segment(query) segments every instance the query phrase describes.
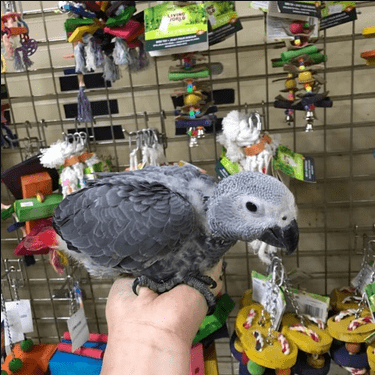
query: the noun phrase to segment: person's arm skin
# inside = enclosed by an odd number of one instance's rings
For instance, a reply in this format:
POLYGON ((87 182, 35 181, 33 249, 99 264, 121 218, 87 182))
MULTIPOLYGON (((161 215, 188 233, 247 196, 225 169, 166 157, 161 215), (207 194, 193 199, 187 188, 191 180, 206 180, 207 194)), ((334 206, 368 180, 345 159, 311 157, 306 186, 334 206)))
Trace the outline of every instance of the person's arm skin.
MULTIPOLYGON (((180 285, 167 292, 160 295, 144 287, 140 288, 138 297, 131 291, 132 279, 122 278, 115 281, 110 291, 106 308, 106 315, 108 326, 108 342, 104 357, 101 375, 184 375, 189 373, 189 365, 191 345, 200 325, 207 313, 207 304, 203 296, 196 290, 186 285, 180 285)), ((212 292, 217 295, 222 287, 221 275, 222 269, 222 261, 209 274, 219 284, 212 292)))

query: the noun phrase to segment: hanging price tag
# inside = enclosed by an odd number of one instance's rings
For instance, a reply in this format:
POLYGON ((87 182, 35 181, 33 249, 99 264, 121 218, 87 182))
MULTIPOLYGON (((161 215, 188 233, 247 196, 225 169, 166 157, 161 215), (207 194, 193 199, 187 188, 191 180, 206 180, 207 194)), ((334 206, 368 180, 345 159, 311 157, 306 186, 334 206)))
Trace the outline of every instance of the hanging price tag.
POLYGON ((89 338, 89 330, 87 325, 87 321, 83 309, 80 309, 70 317, 67 323, 69 332, 71 336, 72 344, 72 351, 74 351, 82 346, 89 338))
POLYGON ((22 299, 24 300, 20 300, 8 302, 5 303, 6 309, 8 311, 16 310, 17 311, 20 318, 22 327, 23 333, 27 333, 35 331, 34 330, 32 316, 30 301, 31 300, 22 299))
MULTIPOLYGON (((9 336, 10 332, 12 344, 13 343, 14 343, 24 340, 24 336, 22 326, 21 320, 17 310, 9 310, 11 311, 7 311, 7 318, 9 319, 4 319, 5 337, 5 346, 9 346, 10 345, 9 336), (9 326, 7 324, 7 320, 8 320, 9 326)), ((1 315, 3 316, 3 311, 1 315)))
MULTIPOLYGON (((298 305, 300 313, 307 315, 311 317, 316 318, 326 323, 330 304, 330 298, 316 294, 302 291, 292 288, 290 288, 290 293, 293 293, 295 299, 298 305)), ((290 312, 295 312, 293 307, 289 302, 286 310, 290 312)))
POLYGON ((365 264, 360 270, 359 272, 354 278, 351 282, 351 283, 356 289, 360 290, 361 294, 363 294, 365 290, 365 286, 372 283, 375 272, 375 269, 368 264, 365 264))

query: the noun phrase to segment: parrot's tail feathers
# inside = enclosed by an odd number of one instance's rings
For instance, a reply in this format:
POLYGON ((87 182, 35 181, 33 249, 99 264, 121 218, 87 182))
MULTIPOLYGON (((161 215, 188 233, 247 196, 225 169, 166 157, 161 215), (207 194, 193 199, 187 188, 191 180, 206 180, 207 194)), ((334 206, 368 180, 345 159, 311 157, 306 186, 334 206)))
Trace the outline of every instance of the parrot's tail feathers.
POLYGON ((124 270, 120 268, 113 268, 109 267, 101 266, 94 261, 90 256, 82 252, 71 250, 69 248, 67 243, 57 234, 57 241, 58 243, 57 248, 67 256, 68 258, 73 259, 82 265, 90 274, 92 276, 96 278, 114 278, 125 274, 124 270))

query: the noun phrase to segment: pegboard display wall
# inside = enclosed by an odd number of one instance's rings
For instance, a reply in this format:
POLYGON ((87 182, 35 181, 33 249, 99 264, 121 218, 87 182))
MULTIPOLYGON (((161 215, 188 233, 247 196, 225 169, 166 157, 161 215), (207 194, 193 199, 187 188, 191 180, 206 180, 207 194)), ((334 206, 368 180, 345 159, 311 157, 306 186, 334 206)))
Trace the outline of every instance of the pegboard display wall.
MULTIPOLYGON (((210 48, 207 54, 209 63, 220 62, 224 68, 221 74, 207 79, 213 89, 235 89, 235 104, 219 106, 218 117, 223 117, 231 110, 249 111, 256 109, 265 113, 264 128, 271 134, 279 134, 281 143, 294 151, 313 157, 315 161, 317 182, 313 184, 292 180, 290 187, 295 195, 299 211, 300 242, 296 253, 283 259, 288 271, 298 267, 311 277, 300 286, 308 291, 326 295, 334 288, 348 285, 360 268, 362 257, 361 253, 367 238, 375 236, 375 109, 375 70, 365 64, 359 53, 372 47, 373 39, 362 38, 361 30, 375 20, 375 3, 370 1, 358 1, 358 20, 323 31, 317 45, 327 54, 328 60, 324 64, 325 87, 334 103, 332 109, 317 108, 314 132, 306 133, 303 111, 298 111, 293 126, 285 124, 283 111, 273 107, 273 101, 280 89, 280 84, 271 81, 286 76, 281 68, 272 68, 271 59, 280 57, 283 43, 264 43, 264 14, 249 7, 249 2, 235 1, 243 28, 234 36, 210 48)), ((20 140, 20 148, 2 150, 1 167, 6 170, 37 151, 39 147, 45 147, 62 138, 62 133, 75 128, 74 119, 65 119, 64 104, 76 104, 77 90, 61 91, 60 80, 67 68, 73 68, 74 61, 62 57, 73 52, 71 44, 67 43, 63 26, 66 16, 56 12, 56 1, 22 2, 24 17, 29 27, 30 36, 38 41, 38 51, 31 57, 34 63, 30 69, 22 73, 13 71, 11 61, 7 65, 7 72, 1 75, 1 82, 8 88, 10 109, 10 127, 20 140)), ((86 89, 90 102, 117 100, 118 112, 103 116, 96 116, 93 123, 80 125, 90 127, 109 126, 112 132, 116 125, 129 132, 149 127, 155 127, 166 134, 168 145, 165 151, 169 162, 185 160, 205 169, 210 175, 215 176, 215 164, 221 151, 221 145, 216 142, 216 134, 208 134, 195 149, 188 146, 188 136, 175 136, 174 113, 171 94, 184 85, 168 80, 168 68, 174 64, 170 56, 153 58, 148 70, 134 74, 122 69, 122 77, 109 87, 86 89)), ((23 281, 17 290, 19 297, 31 300, 35 331, 28 336, 40 343, 58 342, 66 328, 70 304, 69 299, 55 291, 66 289, 67 273, 59 276, 51 267, 46 256, 36 255, 36 264, 26 268, 12 252, 21 238, 17 231, 9 233, 5 230, 12 221, 8 219, 2 223, 2 276, 12 266, 22 269, 23 281)), ((229 328, 232 332, 241 294, 251 286, 251 270, 265 272, 265 267, 246 243, 238 243, 226 256, 225 290, 237 304, 229 319, 229 328)), ((84 270, 74 268, 73 278, 80 280, 84 295, 85 310, 91 332, 106 332, 105 308, 106 300, 112 281, 90 278, 84 270)), ((126 138, 90 142, 90 148, 100 156, 111 159, 115 171, 121 171, 129 165, 129 142, 126 138)), ((238 363, 231 360, 228 339, 216 342, 220 374, 237 374, 238 363)), ((2 281, 3 293, 7 300, 15 298, 15 292, 4 277, 2 281)), ((11 195, 2 184, 1 200, 5 205, 12 202, 11 195)), ((157 3, 140 1, 136 3, 138 11, 157 3)))

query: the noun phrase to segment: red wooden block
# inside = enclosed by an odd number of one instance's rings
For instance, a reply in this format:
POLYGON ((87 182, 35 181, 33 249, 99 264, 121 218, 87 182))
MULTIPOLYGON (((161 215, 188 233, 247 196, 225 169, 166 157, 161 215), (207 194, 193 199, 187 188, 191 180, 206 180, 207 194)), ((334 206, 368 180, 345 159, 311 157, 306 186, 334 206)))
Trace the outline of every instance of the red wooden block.
POLYGON ((204 361, 203 352, 203 347, 201 343, 198 343, 191 347, 190 364, 190 370, 189 375, 205 375, 204 361))

